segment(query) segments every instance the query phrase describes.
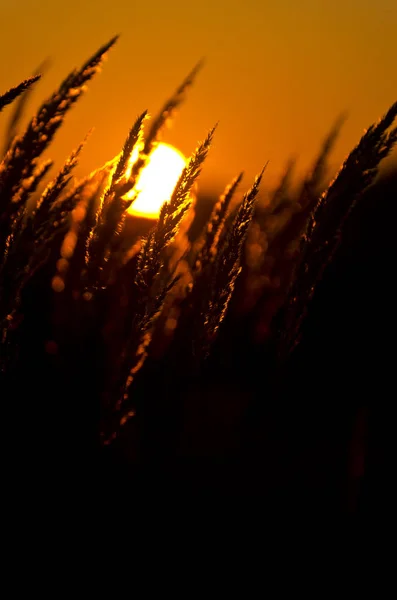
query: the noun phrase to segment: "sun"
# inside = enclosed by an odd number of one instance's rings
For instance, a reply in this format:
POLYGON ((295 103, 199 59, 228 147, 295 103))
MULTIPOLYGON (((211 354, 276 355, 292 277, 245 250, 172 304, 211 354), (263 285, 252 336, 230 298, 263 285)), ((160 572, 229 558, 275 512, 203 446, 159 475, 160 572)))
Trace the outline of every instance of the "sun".
POLYGON ((186 164, 186 159, 181 152, 171 145, 161 142, 156 147, 150 155, 148 163, 144 168, 139 176, 134 189, 133 194, 138 193, 136 200, 132 203, 128 210, 128 214, 153 219, 157 219, 163 203, 170 199, 176 184, 186 164))

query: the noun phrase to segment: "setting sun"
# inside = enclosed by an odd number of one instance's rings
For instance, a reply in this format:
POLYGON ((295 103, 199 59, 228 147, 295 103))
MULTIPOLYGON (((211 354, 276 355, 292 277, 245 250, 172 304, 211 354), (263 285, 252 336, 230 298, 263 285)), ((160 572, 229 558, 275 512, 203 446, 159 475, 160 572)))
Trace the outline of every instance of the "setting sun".
POLYGON ((158 217, 161 207, 165 201, 169 200, 177 182, 186 164, 186 160, 182 153, 172 146, 165 143, 159 143, 150 156, 148 164, 142 171, 134 189, 134 194, 138 191, 138 196, 128 210, 128 214, 154 219, 158 217))

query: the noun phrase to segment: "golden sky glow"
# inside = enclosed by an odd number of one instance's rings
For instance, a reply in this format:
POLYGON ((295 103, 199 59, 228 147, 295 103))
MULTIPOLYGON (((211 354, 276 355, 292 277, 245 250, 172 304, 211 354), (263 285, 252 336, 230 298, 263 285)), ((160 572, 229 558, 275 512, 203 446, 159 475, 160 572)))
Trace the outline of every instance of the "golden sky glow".
MULTIPOLYGON (((116 33, 122 34, 102 72, 92 83, 87 94, 71 112, 48 155, 61 162, 94 125, 95 130, 83 152, 78 174, 84 174, 116 155, 137 115, 145 109, 154 114, 195 63, 204 55, 206 64, 173 125, 163 138, 188 156, 219 119, 214 145, 200 179, 200 188, 218 192, 240 171, 244 169, 246 185, 269 159, 265 184, 275 182, 290 155, 298 156, 301 170, 307 166, 315 154, 322 138, 340 112, 347 109, 350 115, 335 150, 335 163, 339 163, 369 125, 388 108, 397 97, 397 2, 393 0, 281 0, 271 2, 255 0, 202 0, 197 4, 180 0, 141 2, 129 0, 71 0, 63 2, 27 0, 10 1, 0 0, 1 37, 0 89, 4 90, 30 74, 48 56, 53 64, 33 93, 30 110, 51 93, 72 68, 79 66, 103 43, 116 33)), ((8 108, 0 120, 0 133, 9 112, 8 108)))

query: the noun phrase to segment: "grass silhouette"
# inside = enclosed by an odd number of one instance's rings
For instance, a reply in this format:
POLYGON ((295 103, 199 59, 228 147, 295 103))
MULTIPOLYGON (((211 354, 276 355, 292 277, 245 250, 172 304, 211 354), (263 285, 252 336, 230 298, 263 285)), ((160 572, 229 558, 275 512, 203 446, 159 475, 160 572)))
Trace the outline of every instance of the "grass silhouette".
MULTIPOLYGON (((279 373, 298 346, 316 294, 325 273, 334 260, 347 223, 372 186, 382 160, 389 155, 397 139, 396 126, 397 102, 366 132, 330 183, 326 183, 327 161, 345 116, 340 117, 323 143, 311 170, 296 192, 289 189, 293 162, 289 161, 278 186, 263 205, 256 201, 263 172, 257 177, 233 212, 229 204, 241 185, 242 175, 237 175, 214 206, 207 223, 195 240, 186 241, 178 258, 173 260, 180 234, 194 206, 193 190, 216 132, 213 127, 189 159, 169 201, 164 204, 152 230, 126 248, 127 210, 134 200, 134 185, 159 141, 164 125, 178 108, 202 65, 197 65, 163 107, 145 136, 146 110, 136 120, 119 155, 77 183, 71 178, 86 140, 72 153, 58 173, 38 195, 37 190, 53 164, 42 156, 107 53, 118 39, 113 37, 80 68, 72 72, 32 118, 23 133, 19 133, 8 143, 0 167, 0 269, 1 389, 15 429, 21 415, 34 414, 38 432, 45 438, 41 424, 47 419, 55 431, 59 424, 52 420, 49 402, 56 399, 58 420, 67 422, 66 447, 82 411, 88 413, 82 433, 96 445, 113 446, 122 435, 153 454, 161 453, 166 444, 164 436, 179 438, 178 425, 184 414, 181 398, 207 372, 222 378, 224 364, 234 351, 236 356, 264 353, 270 395, 272 374, 279 373), (152 419, 160 425, 145 439, 152 419), (130 158, 135 150, 137 157, 133 165, 130 158)), ((39 74, 0 96, 0 110, 18 98, 39 79, 39 74)))

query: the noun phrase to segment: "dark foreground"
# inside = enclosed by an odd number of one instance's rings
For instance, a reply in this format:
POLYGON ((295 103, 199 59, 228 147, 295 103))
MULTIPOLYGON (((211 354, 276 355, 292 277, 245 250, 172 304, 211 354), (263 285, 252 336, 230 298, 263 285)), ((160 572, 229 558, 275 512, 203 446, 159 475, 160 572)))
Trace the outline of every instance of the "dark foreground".
POLYGON ((389 465, 394 434, 393 407, 395 400, 395 342, 397 338, 394 281, 396 257, 395 236, 397 185, 395 176, 384 180, 359 208, 346 232, 344 244, 319 288, 305 328, 304 339, 285 367, 275 374, 265 348, 243 347, 225 356, 220 343, 215 362, 197 378, 189 377, 171 386, 165 365, 152 363, 151 387, 140 391, 140 427, 133 424, 112 448, 100 448, 91 398, 92 384, 84 381, 83 371, 79 390, 40 371, 33 355, 26 358, 26 370, 1 397, 17 404, 5 432, 5 475, 10 482, 7 493, 32 506, 42 497, 79 502, 89 496, 117 505, 121 515, 136 502, 152 507, 179 506, 182 511, 205 506, 216 512, 232 505, 243 519, 242 505, 259 514, 357 515, 368 518, 387 514, 393 472, 389 465), (377 211, 373 210, 375 192, 377 211))

